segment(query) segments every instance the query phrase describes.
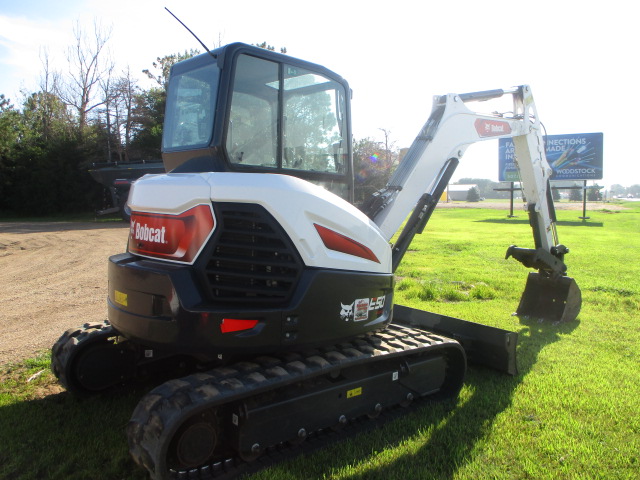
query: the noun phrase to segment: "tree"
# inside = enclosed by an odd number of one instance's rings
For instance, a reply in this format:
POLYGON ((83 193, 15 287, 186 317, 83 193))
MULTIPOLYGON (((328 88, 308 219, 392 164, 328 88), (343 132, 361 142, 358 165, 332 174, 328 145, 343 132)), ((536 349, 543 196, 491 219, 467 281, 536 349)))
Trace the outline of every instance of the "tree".
MULTIPOLYGON (((271 45, 270 45, 265 41, 261 43, 252 44, 255 46, 271 51, 275 51, 275 47, 271 45)), ((287 53, 287 49, 286 47, 282 47, 279 49, 281 54, 285 54, 287 53)))
POLYGON ((495 182, 489 179, 473 178, 462 178, 455 183, 461 185, 476 185, 478 190, 479 196, 485 198, 510 198, 510 192, 497 192, 494 190, 505 186, 497 182, 495 182))
MULTIPOLYGON (((54 116, 60 116, 60 98, 58 94, 60 86, 60 74, 50 69, 48 49, 42 49, 40 55, 43 70, 40 79, 40 88, 39 99, 41 103, 40 116, 42 123, 42 133, 46 141, 52 135, 51 126, 54 121, 54 116)), ((71 126, 70 118, 66 118, 68 119, 71 126)), ((64 110, 66 108, 63 103, 64 110)))
MULTIPOLYGON (((76 24, 74 29, 75 41, 67 50, 68 72, 63 75, 51 69, 47 49, 41 51, 42 70, 39 91, 26 93, 20 109, 14 109, 4 96, 0 97, 0 211, 21 214, 43 214, 85 210, 101 192, 100 186, 90 178, 85 166, 95 158, 106 158, 102 132, 102 112, 98 111, 105 98, 112 98, 113 94, 108 87, 104 96, 100 95, 100 81, 109 79, 112 69, 106 50, 110 32, 94 21, 94 32, 88 35, 76 24)), ((114 129, 107 129, 107 138, 114 129)), ((119 144, 115 140, 114 149, 119 144)))
POLYGON ((128 155, 134 129, 134 110, 135 100, 139 90, 135 82, 132 78, 128 68, 117 81, 116 86, 117 97, 120 103, 120 125, 123 135, 123 139, 122 143, 124 148, 125 160, 129 160, 128 155))
POLYGON ((163 89, 157 88, 153 88, 139 93, 134 97, 133 116, 133 128, 134 132, 130 147, 131 155, 137 158, 144 159, 156 159, 160 158, 161 152, 161 142, 163 129, 164 113, 166 101, 166 93, 163 89))
POLYGON ((85 209, 99 189, 82 166, 85 156, 81 149, 66 106, 54 93, 38 91, 27 96, 22 105, 22 111, 5 108, 0 114, 0 210, 7 213, 18 214, 43 214, 79 211, 85 209), (43 119, 47 119, 47 126, 45 130, 43 119))
POLYGON ((184 52, 167 55, 163 57, 157 57, 156 61, 152 63, 154 71, 144 68, 143 73, 147 75, 150 79, 155 81, 162 89, 166 91, 168 84, 171 68, 174 64, 200 54, 199 49, 190 49, 189 51, 185 50, 184 52))
POLYGON ((119 78, 113 78, 109 76, 100 83, 103 94, 103 103, 104 107, 101 112, 104 117, 104 125, 108 160, 113 160, 115 155, 117 161, 130 161, 130 147, 136 126, 135 122, 134 107, 140 90, 127 68, 119 78))
MULTIPOLYGON (((120 140, 119 135, 114 135, 114 118, 113 106, 116 102, 116 95, 114 94, 112 74, 111 68, 105 78, 101 79, 100 84, 102 92, 102 97, 104 108, 100 113, 103 113, 103 118, 99 117, 98 122, 103 129, 103 134, 107 152, 105 160, 110 161, 112 160, 112 151, 115 144, 120 145, 120 140)), ((115 132, 119 131, 116 127, 115 132)))
POLYGON ((600 201, 602 200, 602 196, 601 189, 603 188, 596 184, 587 190, 587 200, 590 201, 600 201))
POLYGON ((15 148, 22 134, 23 127, 20 113, 16 111, 10 101, 4 94, 0 94, 0 209, 2 209, 2 204, 9 194, 8 189, 12 182, 11 177, 11 173, 14 167, 14 155, 15 148))
POLYGON ((0 94, 0 112, 4 112, 6 110, 12 109, 13 105, 10 103, 10 99, 6 98, 4 94, 0 94))
POLYGON ((391 140, 391 132, 388 130, 383 128, 379 128, 380 131, 383 132, 384 138, 383 145, 384 143, 384 155, 383 162, 387 163, 383 166, 390 170, 394 167, 398 159, 397 149, 396 146, 396 142, 391 140))
MULTIPOLYGON (((21 126, 20 125, 20 114, 14 108, 10 101, 4 94, 0 94, 0 174, 2 171, 2 165, 9 158, 10 154, 20 135, 21 126)), ((1 174, 0 179, 1 182, 1 174)))
MULTIPOLYGON (((583 197, 583 190, 580 188, 575 188, 570 190, 569 199, 571 201, 582 201, 583 197)), ((574 184, 574 186, 579 186, 576 184, 574 184)))
POLYGON ((60 138, 68 138, 72 133, 72 128, 73 122, 64 102, 58 96, 51 92, 43 91, 39 91, 28 96, 23 103, 22 114, 22 118, 25 126, 28 131, 31 138, 37 139, 44 143, 60 138))
POLYGON ((395 142, 389 142, 389 132, 385 131, 385 148, 381 148, 383 142, 378 142, 368 138, 356 141, 354 141, 353 149, 355 182, 355 203, 360 204, 369 198, 371 194, 383 188, 387 183, 397 164, 398 158, 398 152, 393 150, 395 142))
POLYGON ((623 186, 619 184, 613 184, 611 187, 610 192, 611 196, 624 195, 625 195, 627 189, 623 186))
POLYGON ((88 115, 95 109, 104 103, 104 99, 98 97, 96 91, 99 86, 101 79, 105 78, 113 67, 113 63, 108 57, 105 50, 111 34, 111 29, 104 29, 95 21, 93 35, 90 39, 77 22, 74 28, 75 43, 67 50, 67 58, 69 66, 69 74, 63 77, 58 88, 58 95, 68 106, 74 109, 77 115, 78 138, 82 140, 88 121, 88 115))
POLYGON ((466 201, 469 202, 479 202, 481 199, 480 194, 478 188, 474 186, 469 189, 467 193, 466 201))

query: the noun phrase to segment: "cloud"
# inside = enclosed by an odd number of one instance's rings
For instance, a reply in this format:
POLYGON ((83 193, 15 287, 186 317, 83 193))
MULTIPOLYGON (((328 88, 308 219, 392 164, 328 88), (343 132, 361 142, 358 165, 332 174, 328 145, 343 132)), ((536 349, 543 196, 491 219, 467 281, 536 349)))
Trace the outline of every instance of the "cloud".
POLYGON ((47 20, 31 20, 24 17, 11 17, 4 15, 0 15, 0 61, 4 67, 4 72, 0 79, 0 92, 5 93, 9 96, 16 96, 20 88, 29 88, 35 86, 42 71, 42 55, 48 50, 53 68, 60 68, 63 64, 64 50, 69 43, 71 38, 70 27, 67 32, 60 23, 54 23, 47 20))

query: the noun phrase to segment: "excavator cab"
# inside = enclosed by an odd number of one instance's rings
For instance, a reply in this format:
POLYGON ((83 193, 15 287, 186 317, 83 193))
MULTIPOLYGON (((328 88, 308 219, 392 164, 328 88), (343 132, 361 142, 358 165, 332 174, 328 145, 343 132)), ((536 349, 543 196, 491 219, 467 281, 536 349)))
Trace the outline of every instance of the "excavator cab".
POLYGON ((349 100, 350 90, 346 81, 326 68, 267 50, 236 43, 173 65, 168 91, 162 147, 166 172, 248 172, 289 174, 317 184, 348 201, 353 200, 353 185, 349 100))
MULTIPOLYGON (((234 43, 173 65, 168 90, 162 148, 166 172, 178 173, 233 172, 285 174, 313 182, 353 204, 354 188, 350 116, 350 88, 343 78, 322 66, 240 43, 234 43)), ((510 248, 507 257, 512 256, 528 267, 540 270, 529 275, 517 315, 560 321, 575 319, 581 304, 579 287, 566 274, 555 232, 555 214, 543 158, 532 158, 541 148, 530 142, 541 142, 536 128, 518 130, 523 122, 538 122, 530 91, 516 89, 511 91, 498 90, 458 95, 459 103, 448 96, 437 97, 431 117, 425 127, 429 134, 420 135, 385 190, 373 197, 363 210, 385 233, 389 240, 425 189, 424 181, 441 175, 436 172, 447 158, 460 156, 461 152, 440 151, 431 157, 431 146, 424 143, 424 138, 451 137, 453 146, 503 136, 513 137, 520 154, 519 168, 528 185, 529 211, 536 249, 510 248), (514 110, 521 114, 513 120, 486 118, 465 109, 464 103, 490 100, 507 94, 514 95, 514 110), (474 134, 467 139, 464 128, 457 127, 450 133, 442 133, 447 115, 466 117, 472 121, 474 134), (405 191, 411 194, 401 215, 396 215, 392 206, 405 191), (424 172, 417 174, 414 189, 407 173, 412 169, 412 163, 424 172)), ((404 235, 401 242, 394 247, 394 271, 413 236, 404 235)), ((450 179, 454 166, 436 186, 442 190, 450 179)), ((419 213, 426 205, 413 209, 419 213)), ((435 209, 437 199, 428 207, 435 209)))
MULTIPOLYGON (((173 65, 168 89, 162 148, 166 172, 178 173, 225 172, 270 173, 291 175, 314 183, 352 203, 355 195, 351 140, 350 88, 343 78, 322 66, 240 43, 234 43, 173 65)), ((556 248, 555 215, 551 196, 540 194, 547 180, 539 176, 546 168, 533 168, 534 162, 542 165, 543 159, 532 159, 532 152, 540 150, 530 142, 541 140, 528 130, 517 131, 519 119, 514 121, 483 118, 468 110, 458 112, 451 98, 438 96, 432 114, 425 128, 430 132, 419 136, 385 191, 378 192, 362 210, 391 238, 406 215, 389 215, 398 191, 413 193, 403 211, 409 211, 424 191, 424 179, 442 177, 434 188, 444 189, 455 167, 450 166, 446 175, 437 174, 443 159, 459 156, 458 152, 441 151, 432 158, 422 157, 431 154, 423 139, 451 135, 455 140, 454 145, 503 136, 518 136, 515 142, 522 158, 519 168, 529 187, 530 213, 536 249, 510 248, 507 257, 512 256, 528 267, 539 269, 539 273, 530 273, 517 313, 523 317, 544 318, 553 321, 569 321, 576 317, 580 309, 580 291, 574 281, 568 277, 562 260, 563 252, 549 253, 556 248), (460 127, 450 134, 441 132, 444 117, 461 113, 473 121, 477 136, 465 139, 460 127), (411 170, 412 163, 421 168, 433 169, 414 176, 417 180, 414 192, 406 172, 411 170), (547 239, 543 231, 554 232, 553 239, 547 239), (386 216, 391 218, 391 226, 387 227, 386 216)), ((458 108, 468 102, 490 100, 506 94, 514 95, 514 110, 523 112, 520 118, 527 119, 535 108, 528 92, 496 90, 459 95, 458 108)), ((414 235, 403 235, 394 248, 394 271, 414 235)), ((430 208, 434 209, 439 195, 433 194, 430 208)), ((426 205, 413 209, 419 213, 426 205)))

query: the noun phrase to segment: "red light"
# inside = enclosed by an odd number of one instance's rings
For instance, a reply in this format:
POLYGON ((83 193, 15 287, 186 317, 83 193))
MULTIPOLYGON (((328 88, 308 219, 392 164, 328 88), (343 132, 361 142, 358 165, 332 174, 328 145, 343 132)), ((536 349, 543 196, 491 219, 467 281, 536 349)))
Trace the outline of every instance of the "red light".
POLYGON ((224 318, 220 324, 220 328, 222 333, 228 333, 249 330, 253 328, 258 324, 258 320, 238 319, 232 319, 224 318))
POLYGON ((328 249, 356 256, 379 263, 381 263, 371 249, 360 243, 346 236, 325 227, 315 224, 314 225, 324 244, 328 249))
POLYGON ((193 262, 209 237, 215 226, 215 219, 210 205, 199 205, 177 215, 148 213, 132 211, 128 247, 129 252, 139 255, 187 263, 193 262))

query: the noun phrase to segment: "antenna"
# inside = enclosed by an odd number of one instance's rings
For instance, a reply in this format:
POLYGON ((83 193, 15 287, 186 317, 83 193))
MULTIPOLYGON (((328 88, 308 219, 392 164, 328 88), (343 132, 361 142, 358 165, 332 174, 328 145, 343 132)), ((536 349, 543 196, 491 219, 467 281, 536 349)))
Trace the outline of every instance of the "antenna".
POLYGON ((166 7, 165 6, 165 10, 173 16, 187 31, 193 35, 193 36, 202 46, 213 58, 217 58, 216 57, 215 55, 211 53, 210 49, 197 37, 195 33, 188 28, 181 20, 166 7))

